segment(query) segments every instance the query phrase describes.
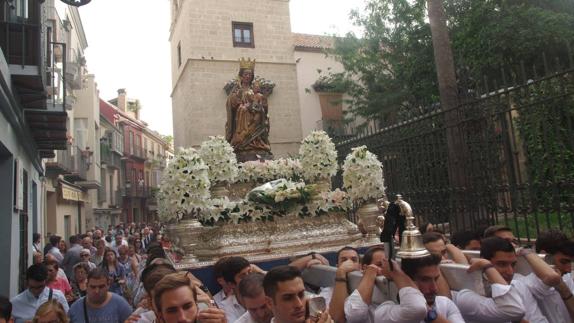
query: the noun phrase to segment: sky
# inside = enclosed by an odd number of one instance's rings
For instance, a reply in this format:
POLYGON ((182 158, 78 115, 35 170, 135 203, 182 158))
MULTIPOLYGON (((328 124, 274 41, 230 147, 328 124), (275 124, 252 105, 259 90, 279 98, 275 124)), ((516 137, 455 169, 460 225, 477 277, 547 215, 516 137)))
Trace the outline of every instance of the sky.
MULTIPOLYGON (((170 4, 169 0, 97 0, 79 8, 82 21, 88 44, 86 52, 87 66, 90 74, 95 74, 101 99, 108 100, 116 97, 118 89, 125 88, 128 97, 140 100, 142 107, 140 118, 149 124, 150 128, 168 136, 173 133, 171 102, 171 59, 169 42, 170 4)), ((361 8, 366 0, 290 0, 291 26, 293 32, 315 34, 337 34, 342 35, 350 31, 360 33, 359 29, 353 25, 349 18, 349 14, 352 9, 361 8)))

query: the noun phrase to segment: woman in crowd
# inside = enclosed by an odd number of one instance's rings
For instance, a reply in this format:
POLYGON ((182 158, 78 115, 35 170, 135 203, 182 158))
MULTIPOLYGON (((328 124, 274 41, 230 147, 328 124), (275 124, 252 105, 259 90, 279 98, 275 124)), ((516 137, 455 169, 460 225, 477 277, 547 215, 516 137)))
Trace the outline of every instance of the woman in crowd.
POLYGON ((92 262, 97 265, 95 266, 100 266, 103 260, 106 247, 106 245, 104 239, 97 239, 95 243, 96 249, 96 253, 95 253, 92 258, 92 262))
POLYGON ((88 263, 84 262, 80 262, 74 266, 74 278, 72 281, 72 294, 74 295, 74 299, 77 299, 86 295, 87 287, 87 276, 90 269, 88 263))
POLYGON ((31 323, 68 323, 69 320, 61 304, 57 300, 53 299, 44 303, 38 308, 34 317, 31 323))
POLYGON ((66 243, 64 239, 61 239, 58 244, 58 248, 63 257, 66 253, 68 248, 66 243))
POLYGON ((107 248, 105 251, 104 256, 101 266, 107 273, 110 280, 110 284, 109 291, 123 296, 123 287, 126 282, 126 273, 124 267, 119 263, 115 252, 111 249, 107 248))

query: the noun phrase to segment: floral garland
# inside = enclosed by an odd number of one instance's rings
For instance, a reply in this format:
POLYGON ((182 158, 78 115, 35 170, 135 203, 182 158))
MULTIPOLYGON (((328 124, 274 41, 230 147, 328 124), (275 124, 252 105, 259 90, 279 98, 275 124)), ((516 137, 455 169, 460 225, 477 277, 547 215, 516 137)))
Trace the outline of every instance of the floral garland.
POLYGON ((199 154, 202 159, 209 168, 208 173, 209 178, 212 184, 226 182, 233 183, 238 173, 238 169, 236 156, 231 145, 227 142, 223 136, 210 136, 208 140, 203 142, 199 150, 199 154))
POLYGON ((208 167, 203 161, 196 150, 192 148, 186 149, 180 148, 173 159, 168 165, 164 171, 163 178, 158 195, 158 206, 161 206, 161 216, 163 219, 176 217, 181 218, 182 214, 190 213, 197 209, 204 208, 210 197, 210 182, 208 174, 208 167))
POLYGON ((356 202, 367 201, 371 199, 379 198, 384 195, 384 184, 382 168, 382 164, 375 155, 368 151, 366 146, 352 148, 352 151, 346 158, 343 165, 343 179, 344 185, 351 199, 356 202))
POLYGON ((280 178, 291 179, 289 180, 297 181, 301 178, 302 168, 300 162, 295 159, 281 158, 276 160, 256 161, 250 161, 238 164, 239 172, 237 178, 237 182, 257 182, 261 183, 271 181, 280 178))
POLYGON ((314 131, 302 141, 299 152, 301 166, 303 171, 303 175, 306 180, 314 181, 320 179, 328 179, 333 176, 335 176, 338 168, 337 161, 337 153, 334 144, 325 131, 314 131))

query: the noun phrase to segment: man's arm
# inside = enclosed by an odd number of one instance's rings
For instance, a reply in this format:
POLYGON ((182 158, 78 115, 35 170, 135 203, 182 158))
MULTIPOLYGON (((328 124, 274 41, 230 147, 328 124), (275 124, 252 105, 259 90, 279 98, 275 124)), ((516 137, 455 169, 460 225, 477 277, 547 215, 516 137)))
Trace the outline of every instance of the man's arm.
POLYGON ((533 251, 529 249, 522 249, 518 251, 518 255, 524 257, 527 261, 531 267, 536 276, 546 285, 551 287, 555 287, 559 285, 562 281, 561 276, 557 273, 541 258, 533 251))
POLYGON ((452 244, 448 243, 446 246, 447 253, 450 255, 450 259, 452 259, 455 263, 462 264, 467 264, 469 263, 466 257, 462 251, 458 248, 452 244))
POLYGON ((329 266, 329 264, 328 260, 321 255, 317 253, 313 253, 299 258, 291 262, 289 265, 290 266, 296 267, 299 271, 301 271, 310 266, 317 264, 322 264, 328 266, 329 266))
POLYGON ((382 271, 378 266, 371 264, 366 269, 363 274, 363 276, 357 288, 357 290, 365 304, 370 305, 372 301, 373 288, 377 275, 382 271))
POLYGON ((329 304, 329 312, 331 316, 335 322, 345 322, 344 303, 348 296, 349 296, 347 284, 347 273, 351 272, 355 270, 355 265, 350 259, 340 264, 338 268, 336 274, 335 287, 334 285, 333 294, 331 300, 329 304))

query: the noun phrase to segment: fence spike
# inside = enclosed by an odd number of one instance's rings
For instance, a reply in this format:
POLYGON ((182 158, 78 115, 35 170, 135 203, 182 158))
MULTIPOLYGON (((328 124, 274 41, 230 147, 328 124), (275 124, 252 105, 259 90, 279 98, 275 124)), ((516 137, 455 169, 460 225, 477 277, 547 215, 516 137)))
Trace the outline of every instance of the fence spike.
POLYGON ((521 76, 523 85, 524 84, 528 83, 527 82, 526 72, 524 60, 521 60, 520 62, 521 76))
POLYGON ((504 69, 505 68, 501 66, 500 71, 501 69, 502 79, 502 83, 503 81, 502 87, 507 88, 508 86, 506 76, 506 74, 504 69))
POLYGON ((550 72, 549 73, 549 68, 547 58, 545 52, 542 52, 542 55, 544 67, 544 75, 542 76, 545 76, 549 74, 550 72))

